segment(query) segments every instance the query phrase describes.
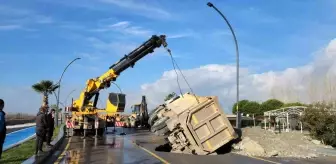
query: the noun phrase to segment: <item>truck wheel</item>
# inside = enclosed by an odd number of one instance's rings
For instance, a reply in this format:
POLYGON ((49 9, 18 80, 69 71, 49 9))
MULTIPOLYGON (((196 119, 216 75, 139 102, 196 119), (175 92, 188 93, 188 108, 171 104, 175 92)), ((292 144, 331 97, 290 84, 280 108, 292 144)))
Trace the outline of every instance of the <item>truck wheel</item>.
POLYGON ((165 127, 159 130, 155 131, 155 134, 158 136, 164 136, 168 131, 169 133, 169 130, 167 126, 165 126, 165 127))
POLYGON ((155 115, 153 115, 149 118, 148 123, 151 127, 155 122, 155 119, 156 121, 158 117, 155 113, 155 115))
POLYGON ((151 127, 152 126, 157 118, 158 118, 157 113, 161 111, 163 109, 165 109, 164 106, 160 105, 160 106, 153 110, 151 112, 149 115, 148 123, 151 127))
POLYGON ((150 116, 159 108, 154 108, 156 109, 151 110, 148 114, 150 116))
POLYGON ((163 106, 161 105, 160 105, 154 109, 153 110, 149 112, 149 116, 150 115, 154 113, 160 108, 163 106))
POLYGON ((154 123, 151 129, 152 132, 154 132, 163 128, 166 126, 166 121, 170 118, 168 117, 164 117, 162 118, 161 118, 154 123))

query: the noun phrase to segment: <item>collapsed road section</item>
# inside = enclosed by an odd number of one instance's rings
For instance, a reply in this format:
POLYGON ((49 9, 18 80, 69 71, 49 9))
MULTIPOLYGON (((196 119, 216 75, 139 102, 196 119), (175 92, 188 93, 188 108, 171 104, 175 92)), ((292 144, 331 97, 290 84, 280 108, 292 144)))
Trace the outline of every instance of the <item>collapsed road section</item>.
POLYGON ((176 153, 203 155, 216 154, 216 150, 217 150, 227 144, 231 141, 238 138, 237 134, 230 123, 219 104, 217 96, 198 96, 190 93, 186 93, 169 100, 152 111, 148 122, 151 127, 151 131, 157 135, 164 135, 168 143, 166 145, 171 147, 170 151, 176 153))

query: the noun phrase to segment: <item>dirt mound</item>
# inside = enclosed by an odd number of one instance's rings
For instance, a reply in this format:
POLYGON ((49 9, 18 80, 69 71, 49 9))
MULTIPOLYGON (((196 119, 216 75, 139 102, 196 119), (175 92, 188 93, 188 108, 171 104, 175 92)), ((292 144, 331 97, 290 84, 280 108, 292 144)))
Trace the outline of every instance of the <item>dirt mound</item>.
POLYGON ((242 128, 242 141, 232 146, 240 154, 253 156, 272 157, 270 156, 284 157, 307 158, 317 157, 319 155, 328 155, 324 154, 324 150, 328 148, 328 151, 333 150, 333 149, 325 145, 319 143, 313 140, 309 137, 307 133, 301 133, 298 131, 287 132, 283 132, 279 134, 274 133, 274 132, 262 129, 259 127, 255 127, 251 128, 242 128))

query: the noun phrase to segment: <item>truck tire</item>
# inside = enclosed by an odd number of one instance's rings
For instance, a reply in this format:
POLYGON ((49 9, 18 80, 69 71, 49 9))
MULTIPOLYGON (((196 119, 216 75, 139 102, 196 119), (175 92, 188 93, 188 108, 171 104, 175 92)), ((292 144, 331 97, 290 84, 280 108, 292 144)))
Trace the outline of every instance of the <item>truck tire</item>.
POLYGON ((160 136, 164 136, 168 131, 169 133, 169 130, 167 126, 165 126, 165 127, 156 131, 155 130, 155 135, 160 136))
POLYGON ((155 113, 155 112, 159 107, 156 108, 150 111, 148 115, 150 116, 155 113))
POLYGON ((168 117, 165 117, 161 118, 154 123, 151 128, 151 131, 154 132, 158 130, 163 129, 166 125, 166 121, 170 118, 168 117))
POLYGON ((158 118, 157 113, 161 111, 163 109, 165 109, 165 107, 161 105, 160 106, 153 110, 151 112, 149 115, 148 124, 151 126, 153 126, 154 123, 157 118, 158 118))
POLYGON ((150 126, 154 126, 153 125, 157 119, 159 117, 156 115, 157 114, 153 115, 149 118, 148 123, 150 126))

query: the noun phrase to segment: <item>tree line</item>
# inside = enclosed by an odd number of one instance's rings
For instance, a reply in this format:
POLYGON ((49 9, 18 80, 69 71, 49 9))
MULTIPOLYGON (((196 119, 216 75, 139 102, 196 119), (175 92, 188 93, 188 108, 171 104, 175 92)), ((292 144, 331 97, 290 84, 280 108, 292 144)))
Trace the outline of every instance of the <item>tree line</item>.
MULTIPOLYGON (((307 104, 304 104, 299 102, 285 103, 279 100, 275 99, 270 99, 264 102, 260 103, 256 101, 250 101, 245 99, 239 101, 239 110, 240 112, 248 114, 263 115, 264 112, 272 110, 277 109, 284 107, 295 106, 307 106, 307 104)), ((165 96, 164 101, 170 100, 171 99, 177 96, 178 95, 174 92, 172 92, 165 96)), ((233 107, 232 108, 232 113, 235 114, 236 114, 236 109, 237 103, 234 103, 233 107)))
MULTIPOLYGON (((283 107, 296 106, 306 106, 308 105, 299 102, 285 103, 279 100, 275 99, 270 99, 261 103, 260 103, 256 101, 250 101, 245 99, 240 101, 239 102, 239 111, 242 113, 259 115, 263 115, 263 113, 268 111, 278 109, 283 107)), ((236 114, 237 110, 236 111, 237 103, 235 103, 232 108, 232 113, 235 114, 236 114)))

